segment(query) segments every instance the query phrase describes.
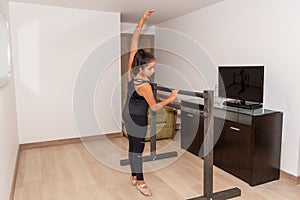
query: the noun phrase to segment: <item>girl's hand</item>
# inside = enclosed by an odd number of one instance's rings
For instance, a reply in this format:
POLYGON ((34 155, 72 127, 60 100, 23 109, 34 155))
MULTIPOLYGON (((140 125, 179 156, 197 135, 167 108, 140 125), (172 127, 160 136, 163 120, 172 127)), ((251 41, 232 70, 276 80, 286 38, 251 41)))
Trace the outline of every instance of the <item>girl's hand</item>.
POLYGON ((174 89, 176 90, 172 90, 171 97, 171 99, 173 102, 176 98, 178 94, 179 90, 180 89, 174 89))
POLYGON ((145 12, 143 16, 146 21, 151 15, 154 11, 154 9, 150 8, 152 9, 149 9, 145 12))

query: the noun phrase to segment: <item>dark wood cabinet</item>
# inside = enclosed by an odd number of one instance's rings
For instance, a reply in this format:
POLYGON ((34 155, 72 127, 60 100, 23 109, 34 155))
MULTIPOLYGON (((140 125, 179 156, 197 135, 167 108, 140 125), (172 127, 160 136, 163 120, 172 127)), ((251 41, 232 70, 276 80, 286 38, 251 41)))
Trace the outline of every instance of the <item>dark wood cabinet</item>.
MULTIPOLYGON (((283 113, 281 112, 264 109, 258 109, 253 111, 249 110, 221 107, 223 108, 215 108, 214 126, 215 134, 214 159, 214 165, 243 180, 252 186, 259 185, 271 181, 279 179, 280 169, 281 142, 283 113)), ((182 108, 181 123, 181 147, 201 157, 201 148, 203 141, 203 117, 193 118, 191 113, 193 109, 189 109, 182 108), (196 128, 192 127, 196 124, 196 128)))

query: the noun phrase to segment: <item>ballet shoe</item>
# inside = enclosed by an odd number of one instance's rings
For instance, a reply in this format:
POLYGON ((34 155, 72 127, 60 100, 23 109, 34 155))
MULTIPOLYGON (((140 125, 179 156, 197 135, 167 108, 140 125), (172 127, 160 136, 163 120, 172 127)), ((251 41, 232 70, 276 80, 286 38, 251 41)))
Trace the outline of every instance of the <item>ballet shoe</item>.
POLYGON ((152 194, 150 190, 147 186, 146 184, 137 185, 139 184, 136 185, 137 190, 138 190, 145 196, 152 196, 152 194))
POLYGON ((130 177, 130 179, 132 186, 136 186, 137 184, 137 180, 132 179, 132 177, 130 177))

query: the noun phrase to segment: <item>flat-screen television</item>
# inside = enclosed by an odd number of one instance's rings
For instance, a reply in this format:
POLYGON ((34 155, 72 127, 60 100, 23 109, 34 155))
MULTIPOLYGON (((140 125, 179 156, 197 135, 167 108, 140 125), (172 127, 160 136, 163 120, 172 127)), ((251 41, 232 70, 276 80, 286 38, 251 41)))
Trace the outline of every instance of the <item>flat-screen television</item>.
POLYGON ((225 105, 239 107, 249 109, 254 109, 262 107, 263 100, 264 84, 264 66, 219 66, 218 68, 219 76, 218 80, 219 90, 219 97, 229 98, 230 100, 224 102, 225 105))

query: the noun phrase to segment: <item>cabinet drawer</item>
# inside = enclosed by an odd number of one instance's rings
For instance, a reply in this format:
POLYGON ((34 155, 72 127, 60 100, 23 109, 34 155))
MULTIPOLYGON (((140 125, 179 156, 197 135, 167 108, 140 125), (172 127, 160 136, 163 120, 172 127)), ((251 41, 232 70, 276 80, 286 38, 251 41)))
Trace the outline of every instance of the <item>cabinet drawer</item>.
POLYGON ((250 136, 251 134, 251 126, 240 123, 235 122, 227 120, 225 120, 224 125, 224 127, 222 132, 225 134, 234 134, 235 136, 240 135, 246 135, 250 136))

